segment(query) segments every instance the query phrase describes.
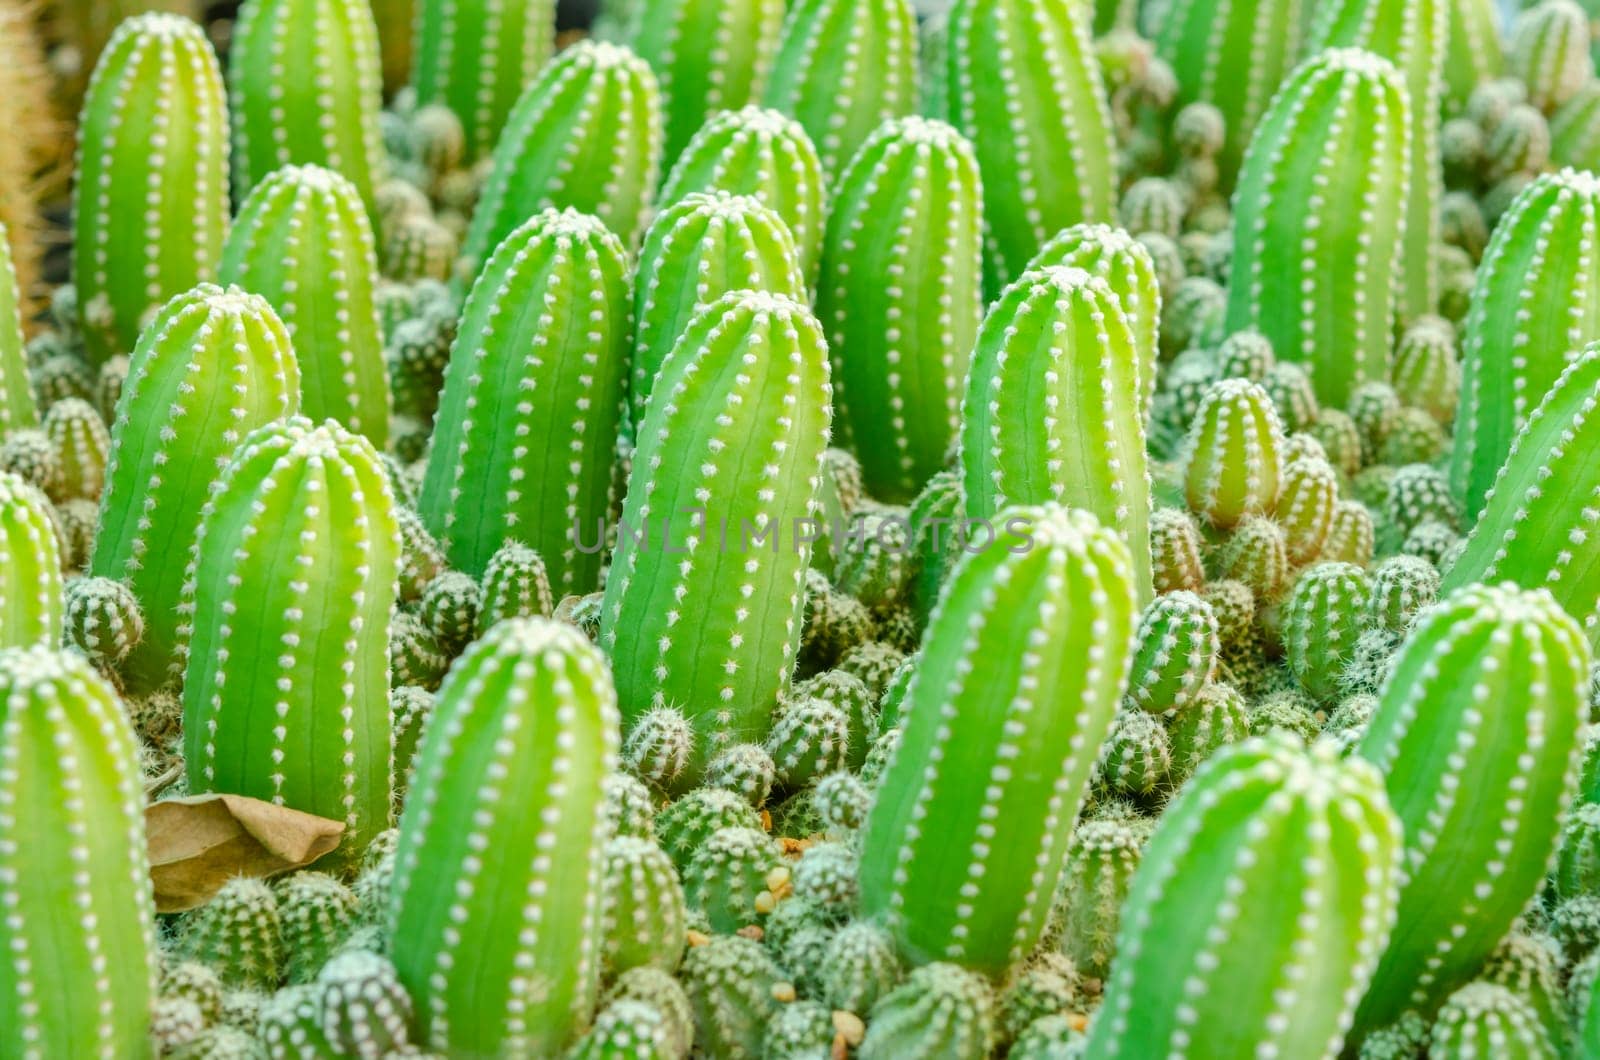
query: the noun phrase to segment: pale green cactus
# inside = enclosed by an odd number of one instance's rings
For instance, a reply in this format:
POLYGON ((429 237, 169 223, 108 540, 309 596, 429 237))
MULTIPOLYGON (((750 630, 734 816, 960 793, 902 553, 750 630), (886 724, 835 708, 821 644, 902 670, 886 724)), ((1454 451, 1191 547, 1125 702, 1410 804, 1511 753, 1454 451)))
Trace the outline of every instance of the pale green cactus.
POLYGON ((30 429, 38 426, 38 411, 29 383, 24 347, 23 315, 18 284, 5 225, 0 221, 0 439, 14 430, 30 429))
POLYGON ((1471 585, 1424 612, 1400 653, 1356 754, 1382 769, 1390 800, 1405 830, 1405 871, 1395 929, 1358 1015, 1358 1034, 1372 1031, 1412 1009, 1428 1012, 1476 972, 1538 889, 1556 850, 1562 816, 1578 782, 1579 731, 1591 654, 1577 625, 1546 592, 1471 585))
POLYGON ((154 908, 144 832, 136 741, 116 696, 80 656, 42 647, 0 649, 0 906, 7 910, 0 931, 8 956, 0 965, 0 1054, 16 1057, 150 1057, 150 1009, 157 974, 154 908))
POLYGON ((424 736, 400 829, 389 915, 392 960, 417 1009, 420 1044, 447 1055, 558 1055, 587 1023, 594 1007, 601 966, 603 848, 610 830, 604 814, 604 789, 618 755, 616 701, 602 656, 575 629, 548 619, 513 619, 499 625, 467 651, 440 692, 435 719, 424 736))
POLYGON ((1218 175, 1224 190, 1232 187, 1252 136, 1279 87, 1295 63, 1304 26, 1303 12, 1313 6, 1304 0, 1172 0, 1164 17, 1157 21, 1149 10, 1145 10, 1147 31, 1155 39, 1157 54, 1170 65, 1180 87, 1176 102, 1181 107, 1200 101, 1215 106, 1223 121, 1225 139, 1217 158, 1218 175))
POLYGON ((916 17, 910 0, 801 0, 789 7, 764 98, 766 105, 796 118, 815 142, 825 172, 836 179, 881 123, 917 112, 918 62, 916 17))
POLYGON ((950 446, 959 429, 961 393, 982 315, 982 184, 971 144, 948 124, 920 118, 904 118, 879 125, 848 166, 835 189, 818 286, 817 312, 828 331, 838 412, 837 437, 851 439, 860 458, 864 485, 874 497, 891 502, 909 501, 931 477, 945 467, 950 446))
POLYGON ((1599 513, 1592 502, 1597 484, 1592 445, 1600 420, 1594 415, 1600 395, 1600 347, 1590 347, 1564 372, 1517 437, 1460 556, 1444 573, 1441 590, 1444 594, 1473 583, 1508 580, 1529 589, 1548 588, 1567 613, 1581 622, 1591 643, 1600 646, 1600 567, 1589 544, 1599 513))
POLYGON ((756 198, 778 214, 788 226, 807 278, 815 274, 824 234, 827 179, 814 145, 800 123, 775 111, 753 106, 712 115, 678 156, 659 193, 656 206, 664 211, 691 193, 719 191, 756 198))
POLYGON ((221 477, 203 515, 180 609, 184 617, 184 750, 190 790, 244 794, 344 822, 343 853, 353 855, 389 824, 392 762, 388 667, 388 619, 396 598, 399 538, 390 489, 371 443, 329 421, 318 428, 298 417, 258 428, 244 439, 221 477))
POLYGON ((612 503, 615 442, 622 415, 632 326, 626 249, 599 220, 573 211, 544 211, 521 226, 496 248, 468 296, 450 358, 417 508, 456 569, 480 576, 509 537, 526 544, 543 559, 552 588, 561 596, 588 593, 599 587, 600 547, 612 503))
POLYGON ((994 519, 1007 505, 1055 502, 1088 511, 1122 537, 1130 552, 1135 591, 1142 604, 1152 596, 1149 523, 1150 483, 1144 439, 1139 354, 1120 300, 1106 282, 1076 267, 1051 266, 1024 274, 991 308, 980 331, 963 402, 961 449, 967 516, 975 520, 994 519))
POLYGON ((656 0, 636 4, 624 39, 659 75, 665 116, 665 158, 670 162, 677 158, 709 116, 723 110, 735 110, 760 99, 775 61, 785 12, 784 0, 656 0))
POLYGON ((1208 388, 1192 424, 1186 444, 1185 490, 1189 508, 1213 526, 1230 530, 1246 517, 1273 513, 1281 491, 1283 433, 1275 408, 1264 390, 1246 379, 1223 379, 1208 388))
POLYGON ((229 208, 228 139, 229 121, 221 74, 211 45, 200 26, 178 15, 148 14, 128 19, 119 26, 97 64, 80 117, 73 215, 72 274, 87 351, 94 365, 131 350, 150 312, 169 298, 213 277, 225 235, 229 208))
POLYGON ((59 645, 63 632, 64 606, 62 572, 58 541, 48 500, 39 491, 11 472, 0 471, 0 648, 59 645))
POLYGON ((802 523, 813 515, 829 421, 830 396, 826 347, 820 327, 807 309, 787 297, 736 291, 698 315, 662 367, 634 457, 617 548, 607 580, 600 636, 611 657, 624 717, 632 721, 656 706, 677 706, 694 722, 699 741, 682 783, 696 782, 709 759, 729 744, 765 738, 773 709, 787 688, 800 640, 804 574, 810 551, 802 523))
POLYGON ((1329 47, 1360 47, 1391 61, 1403 77, 1410 100, 1410 159, 1405 208, 1403 290, 1397 312, 1401 320, 1410 321, 1434 312, 1439 294, 1435 247, 1440 237, 1440 201, 1444 191, 1439 138, 1439 116, 1442 99, 1450 10, 1460 0, 1336 0, 1318 5, 1307 49, 1308 55, 1329 47))
POLYGON ((1500 33, 1500 12, 1494 0, 1450 0, 1448 8, 1448 46, 1444 68, 1446 109, 1452 112, 1458 111, 1465 106, 1475 88, 1500 76, 1504 67, 1500 33))
POLYGON ((382 85, 376 26, 369 5, 351 0, 246 0, 233 27, 228 73, 234 194, 242 201, 270 172, 290 164, 318 164, 339 173, 353 185, 370 212, 376 214, 375 190, 385 180, 388 163, 379 131, 382 85))
POLYGON ((1008 510, 1012 531, 963 561, 944 591, 907 693, 902 736, 881 781, 863 836, 860 876, 862 912, 889 929, 905 957, 914 963, 945 960, 993 973, 1002 971, 1030 950, 1042 931, 1067 852, 1076 809, 1086 790, 1097 748, 1108 731, 1127 675, 1136 611, 1132 562, 1119 537, 1085 513, 1051 506, 1008 510))
POLYGON ((131 692, 146 693, 177 677, 178 613, 189 559, 204 506, 226 461, 247 432, 299 410, 300 376, 285 327, 264 298, 204 284, 169 301, 134 347, 112 434, 111 457, 89 574, 126 581, 146 611, 145 634, 121 668, 131 692))
POLYGON ((489 174, 464 240, 458 280, 469 283, 496 247, 530 217, 545 209, 573 209, 596 216, 631 248, 642 231, 658 177, 661 155, 662 119, 660 89, 649 65, 627 49, 609 44, 581 41, 551 61, 510 112, 492 158, 489 174))
POLYGON ((335 172, 312 164, 275 170, 253 188, 236 217, 224 247, 219 270, 220 281, 265 297, 284 321, 301 371, 301 412, 316 423, 329 418, 366 437, 381 451, 388 438, 390 409, 380 324, 372 290, 377 277, 374 237, 356 186, 335 172))
POLYGON ((1585 344, 1600 338, 1600 177, 1571 169, 1537 178, 1518 197, 1495 230, 1478 273, 1462 341, 1463 379, 1450 465, 1451 485, 1469 521, 1479 515, 1515 438, 1568 363, 1585 344))
POLYGON ((1090 39, 1091 5, 1043 0, 957 0, 949 13, 944 80, 951 122, 972 141, 983 173, 986 235, 986 287, 992 297, 1022 273, 1038 250, 1060 230, 1084 222, 1111 222, 1115 217, 1115 157, 1110 110, 1101 71, 1090 39))
POLYGON ((1324 563, 1307 570, 1297 579, 1283 612, 1281 635, 1289 665, 1302 687, 1320 702, 1334 701, 1342 690, 1341 677, 1363 629, 1372 589, 1363 570, 1351 564, 1324 563))
POLYGON ((420 107, 436 102, 446 105, 461 122, 467 165, 490 154, 514 105, 552 53, 554 47, 556 0, 485 0, 466 4, 447 0, 421 0, 417 4, 413 34, 413 60, 410 83, 420 107))
POLYGON ((1365 762, 1342 760, 1330 743, 1303 750, 1291 738, 1276 736, 1248 741, 1217 754, 1170 805, 1146 847, 1122 913, 1122 926, 1103 1004, 1091 1028, 1085 1056, 1107 1057, 1276 1055, 1297 1057, 1336 1056, 1392 925, 1402 867, 1402 834, 1377 770, 1365 762))
POLYGON ((1271 341, 1280 360, 1302 364, 1310 373, 1322 403, 1342 408, 1361 383, 1387 379, 1392 330, 1401 302, 1394 276, 1404 260, 1407 205, 1394 189, 1408 186, 1411 113, 1404 79, 1389 62, 1357 48, 1328 50, 1299 67, 1275 97, 1255 133, 1240 175, 1233 221, 1234 244, 1226 321, 1229 332, 1254 326, 1271 341))
POLYGON ((685 331, 701 312, 727 294, 747 290, 768 292, 804 301, 808 290, 795 243, 781 217, 755 198, 719 192, 687 194, 659 214, 644 237, 634 279, 635 336, 629 397, 633 428, 643 424, 648 401, 662 367, 685 331))
POLYGON ((1518 15, 1511 26, 1507 43, 1508 71, 1526 86, 1529 103, 1546 113, 1554 111, 1574 96, 1594 78, 1595 68, 1591 53, 1591 15, 1576 0, 1540 0, 1518 15))

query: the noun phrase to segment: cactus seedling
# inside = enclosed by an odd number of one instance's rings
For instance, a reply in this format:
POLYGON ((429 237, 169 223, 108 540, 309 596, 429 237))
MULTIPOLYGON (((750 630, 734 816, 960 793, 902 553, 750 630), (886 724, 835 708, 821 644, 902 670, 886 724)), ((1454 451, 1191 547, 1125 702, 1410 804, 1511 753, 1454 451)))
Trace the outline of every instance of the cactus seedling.
POLYGON ((132 348, 149 312, 168 299, 213 276, 222 247, 228 215, 228 117, 219 68, 210 44, 200 27, 178 15, 150 14, 131 18, 118 27, 97 65, 80 118, 74 220, 72 271, 87 350, 95 366, 132 348), (138 197, 138 209, 119 198, 131 193, 138 197))
POLYGON ((603 792, 617 755, 615 698, 600 654, 569 626, 544 619, 513 619, 499 625, 469 649, 443 687, 421 748, 401 825, 389 917, 392 959, 417 1008, 423 1045, 453 1055, 553 1055, 571 1040, 592 1014, 600 971, 603 849, 607 833, 603 792))
POLYGON ((191 790, 240 793, 345 822, 344 850, 356 853, 389 823, 392 756, 389 697, 388 617, 395 602, 399 545, 392 495, 371 443, 329 422, 318 428, 298 417, 257 429, 243 440, 206 506, 185 591, 184 751, 191 790))
POLYGON ((572 211, 547 210, 520 226, 496 249, 470 292, 451 355, 417 508, 454 567, 473 576, 483 574, 508 537, 522 541, 543 559, 553 589, 564 597, 597 589, 602 555, 595 545, 611 507, 615 441, 621 420, 631 329, 626 252, 621 242, 595 218, 572 211))
POLYGON ((860 877, 863 913, 887 926, 905 956, 917 964, 942 959, 998 973, 1029 950, 1040 935, 1065 858, 1075 809, 1082 798, 1098 746, 1108 731, 1126 674, 1135 612, 1132 567, 1125 545, 1089 515, 1053 506, 1009 512, 1026 524, 1032 541, 1019 552, 1012 534, 963 561, 952 576, 930 625, 925 648, 908 690, 903 735, 881 782, 864 836, 860 877), (1021 652, 997 650, 1000 644, 1026 645, 1021 652))

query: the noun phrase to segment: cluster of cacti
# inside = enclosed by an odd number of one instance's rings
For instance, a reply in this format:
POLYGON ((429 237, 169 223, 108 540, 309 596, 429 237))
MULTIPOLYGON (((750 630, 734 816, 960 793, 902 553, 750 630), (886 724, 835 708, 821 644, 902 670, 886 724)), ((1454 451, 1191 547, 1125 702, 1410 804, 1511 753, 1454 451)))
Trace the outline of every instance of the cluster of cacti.
POLYGON ((56 3, 46 70, 1 2, 0 113, 0 399, 0 1056, 839 1060, 1266 1056, 1376 1060, 1600 1055, 1600 478, 1592 420, 1600 401, 1600 92, 1592 12, 1575 0, 1533 0, 1501 25, 1490 0, 792 0, 604 0, 587 38, 553 0, 247 0, 235 22, 143 13, 110 28, 56 3), (51 161, 75 153, 49 119, 13 115, 7 87, 56 78, 67 101, 102 39, 79 117, 69 252, 42 257, 51 161), (323 819, 333 850, 289 870, 156 824, 224 808, 268 847, 283 835, 247 822, 323 819))

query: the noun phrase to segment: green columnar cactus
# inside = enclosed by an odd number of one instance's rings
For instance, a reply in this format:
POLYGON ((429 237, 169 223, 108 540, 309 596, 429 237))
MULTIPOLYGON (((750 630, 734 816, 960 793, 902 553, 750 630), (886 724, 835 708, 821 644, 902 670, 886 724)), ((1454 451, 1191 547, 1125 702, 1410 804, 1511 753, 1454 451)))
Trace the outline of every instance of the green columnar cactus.
POLYGON ((1254 131, 1297 57, 1306 0, 1173 0, 1165 17, 1158 22, 1146 11, 1146 28, 1155 38, 1157 54, 1171 66, 1179 86, 1177 107, 1202 102, 1214 105, 1223 120, 1225 139, 1216 161, 1222 189, 1231 189, 1254 131))
POLYGON ((1145 822, 1136 820, 1087 820, 1074 830, 1060 892, 1063 915, 1060 948, 1084 975, 1105 979, 1111 966, 1121 908, 1137 868, 1148 832, 1145 822))
POLYGON ((241 793, 345 822, 344 850, 357 852, 389 823, 392 762, 388 668, 388 618, 395 603, 399 546, 392 496, 372 444, 330 422, 315 428, 302 418, 262 426, 247 436, 222 474, 201 522, 181 607, 185 618, 184 751, 191 790, 241 793))
POLYGON ((765 291, 804 301, 808 288, 792 236, 779 215, 754 198, 714 192, 689 194, 661 212, 648 230, 641 248, 634 283, 636 329, 629 396, 634 428, 643 423, 649 397, 668 355, 698 315, 723 296, 735 291, 765 291))
POLYGON ((1340 678, 1363 629, 1370 598, 1370 585, 1363 570, 1349 563, 1325 563, 1309 569, 1296 581, 1282 616, 1281 636, 1290 668, 1304 689, 1324 704, 1337 698, 1341 688, 1340 678))
POLYGON ((806 277, 814 276, 820 254, 826 216, 825 195, 827 180, 815 147, 801 124, 773 110, 749 106, 712 115, 678 156, 658 195, 656 206, 664 211, 691 193, 719 191, 756 198, 779 215, 789 227, 806 277))
POLYGON ((1600 645, 1600 568, 1589 542, 1598 514, 1592 503, 1596 487, 1593 440, 1600 421, 1595 412, 1600 391, 1600 347, 1590 347, 1564 372, 1518 436, 1460 556, 1443 574, 1441 595, 1475 582, 1508 580, 1529 589, 1547 587, 1562 607, 1582 624, 1592 644, 1600 645))
POLYGON ((789 8, 764 99, 767 105, 798 120, 817 146, 824 171, 835 180, 881 123, 916 113, 918 94, 918 57, 916 15, 909 0, 802 0, 789 8))
POLYGON ((20 294, 5 225, 0 221, 0 438, 15 430, 30 429, 38 426, 38 412, 30 386, 24 348, 23 315, 20 294))
POLYGON ((87 351, 95 366, 132 348, 150 309, 212 275, 223 245, 228 213, 228 116, 221 75, 212 46, 199 26, 177 15, 149 14, 128 19, 117 29, 96 67, 80 118, 75 191, 72 272, 87 351))
POLYGON ((1279 359, 1302 364, 1310 371, 1321 402, 1342 408, 1360 383, 1387 379, 1393 322, 1400 303, 1394 278, 1404 259, 1403 237, 1408 222, 1405 201, 1394 189, 1406 187, 1412 153, 1410 142, 1411 111, 1404 80, 1390 63, 1360 49, 1332 49, 1301 65, 1276 96, 1253 138, 1240 176, 1233 223, 1234 243, 1227 315, 1228 330, 1256 327, 1271 340, 1279 359))
POLYGON ((0 470, 0 648, 59 645, 63 632, 63 586, 58 542, 48 501, 43 494, 14 474, 0 470))
POLYGON ((627 42, 660 76, 665 116, 665 154, 669 162, 678 156, 709 116, 724 110, 735 110, 761 97, 775 59, 785 12, 784 0, 659 0, 638 4, 626 33, 627 42))
POLYGON ((1101 72, 1090 42, 1091 6, 1032 0, 957 0, 949 15, 945 80, 950 119, 973 143, 983 173, 986 234, 986 287, 993 296, 1020 274, 1040 248, 1060 230, 1083 222, 1109 222, 1115 219, 1115 158, 1110 111, 1101 72))
POLYGON ((1538 178, 1521 193, 1496 229, 1480 266, 1462 342, 1463 370, 1461 400, 1450 463, 1451 484, 1468 520, 1478 516, 1519 431, 1577 351, 1600 336, 1600 178, 1587 172, 1567 170, 1538 178))
POLYGON ((445 103, 461 122, 465 143, 464 161, 469 165, 490 154, 515 103, 554 50, 556 0, 490 0, 466 4, 440 0, 420 0, 414 24, 412 83, 418 105, 445 103))
POLYGON ((600 970, 603 847, 609 830, 604 815, 604 783, 615 767, 618 733, 615 700, 602 656, 570 626, 543 619, 514 619, 496 626, 459 661, 439 695, 435 718, 425 734, 400 828, 390 912, 391 956, 417 1008, 422 1045, 452 1055, 557 1055, 592 1013, 600 970))
POLYGON ((1500 12, 1494 0, 1450 0, 1448 11, 1448 48, 1444 65, 1446 110, 1450 112, 1460 112, 1477 86, 1500 76, 1504 66, 1500 35, 1500 12))
POLYGON ((1007 505, 1055 502, 1086 510, 1120 534, 1130 551, 1135 589, 1142 603, 1152 594, 1149 529, 1150 489, 1141 407, 1143 389, 1137 348, 1120 301, 1106 282, 1077 267, 1052 266, 1023 275, 990 310, 980 331, 963 402, 960 447, 968 518, 993 520, 1007 505))
POLYGON ((1358 1031, 1366 1032, 1389 1023, 1408 1009, 1429 1010, 1475 973, 1537 890, 1557 846, 1561 816, 1578 781, 1578 730, 1584 705, 1590 654, 1579 628, 1546 592, 1472 585, 1420 615, 1381 694, 1380 703, 1356 752, 1383 771, 1393 807, 1406 831, 1406 871, 1395 930, 1358 1015, 1358 1031))
POLYGON ((459 279, 469 282, 503 240, 540 210, 571 208, 597 217, 631 248, 644 227, 661 160, 661 100, 656 78, 646 63, 627 49, 603 43, 581 42, 561 53, 526 91, 508 117, 493 155, 489 174, 463 243, 459 279))
POLYGON ((561 595, 589 593, 598 587, 604 523, 611 508, 615 441, 622 416, 631 329, 627 251, 598 219, 572 211, 546 210, 519 227, 494 252, 468 297, 451 355, 418 504, 422 516, 456 569, 480 576, 509 537, 525 543, 543 558, 553 588, 561 595))
POLYGON ((656 705, 677 705, 694 722, 699 739, 693 762, 680 781, 694 783, 711 757, 731 743, 765 738, 775 706, 787 688, 800 639, 804 573, 811 549, 799 531, 813 514, 829 420, 830 393, 825 340, 811 312, 788 297, 736 291, 700 313, 663 365, 639 434, 617 548, 607 580, 600 636, 610 653, 623 712, 631 722, 656 705))
MULTIPOLYGON (((961 391, 982 315, 982 183, 971 144, 949 125, 920 118, 905 118, 880 125, 850 163, 836 187, 826 235, 817 304, 818 315, 828 329, 841 431, 855 443, 867 489, 875 498, 896 503, 910 500, 929 478, 946 466, 950 444, 959 428, 961 391)), ((823 0, 831 10, 850 6, 823 0)))
POLYGON ((1143 415, 1148 419, 1156 385, 1162 303, 1161 288, 1154 260, 1144 243, 1120 229, 1100 224, 1083 224, 1064 230, 1042 247, 1029 266, 1029 270, 1051 266, 1064 266, 1080 268, 1104 280, 1118 298, 1132 332, 1138 357, 1143 415))
POLYGON ((219 471, 245 433, 299 410, 300 376, 285 327, 264 298, 204 284, 169 301, 146 330, 133 352, 113 431, 111 457, 89 574, 126 581, 147 612, 145 634, 121 669, 130 691, 140 695, 164 684, 174 676, 180 619, 178 613, 189 558, 203 509, 219 471))
POLYGON ((0 965, 0 1053, 14 1057, 149 1056, 150 1009, 157 971, 153 903, 141 815, 143 803, 135 740, 115 695, 79 656, 42 647, 0 649, 0 906, 7 910, 0 931, 8 956, 0 965))
POLYGON ((1147 846, 1122 913, 1122 926, 1102 1008, 1091 1028, 1086 1055, 1100 1057, 1283 1055, 1335 1056, 1392 924, 1401 867, 1401 828, 1385 797, 1381 775, 1367 763, 1342 760, 1328 743, 1304 751, 1288 737, 1250 740, 1218 754, 1171 804, 1147 846))
POLYGON ((1410 160, 1405 208, 1402 292, 1397 310, 1400 320, 1410 321, 1434 312, 1439 297, 1435 247, 1440 238, 1440 202, 1443 192, 1439 123, 1450 7, 1459 0, 1337 0, 1320 5, 1309 39, 1308 55, 1329 47, 1360 47, 1391 61, 1400 72, 1410 97, 1410 160))
POLYGON ((1030 950, 1041 933, 1066 853, 1075 811, 1084 793, 1099 744, 1109 730, 1127 673, 1135 616, 1133 567, 1120 538, 1084 512, 1048 507, 1010 509, 1007 521, 1029 537, 1007 533, 957 567, 936 611, 907 695, 901 741, 884 775, 865 830, 860 875, 863 913, 887 926, 910 961, 948 960, 998 973, 1030 950))
POLYGON ((375 216, 375 190, 384 180, 388 163, 379 131, 382 88, 376 27, 370 7, 352 0, 246 0, 233 29, 228 72, 234 192, 242 200, 274 170, 289 164, 318 164, 339 173, 353 185, 370 212, 375 216))
POLYGON ((383 448, 389 432, 389 402, 379 321, 373 293, 377 269, 372 231, 356 187, 334 171, 311 165, 284 167, 266 176, 246 198, 226 240, 219 270, 221 283, 236 284, 269 300, 286 326, 301 370, 301 411, 315 422, 331 418, 383 448))
POLYGON ((1569 100, 1594 78, 1595 68, 1591 53, 1591 16, 1575 0, 1542 0, 1521 13, 1512 24, 1507 45, 1508 70, 1526 86, 1529 103, 1547 113, 1553 111, 1569 100))
POLYGON ((1185 489, 1189 508, 1214 526, 1230 530, 1248 516, 1271 514, 1279 498, 1283 434, 1273 403, 1261 387, 1242 379, 1224 379, 1207 388, 1188 435, 1185 489))

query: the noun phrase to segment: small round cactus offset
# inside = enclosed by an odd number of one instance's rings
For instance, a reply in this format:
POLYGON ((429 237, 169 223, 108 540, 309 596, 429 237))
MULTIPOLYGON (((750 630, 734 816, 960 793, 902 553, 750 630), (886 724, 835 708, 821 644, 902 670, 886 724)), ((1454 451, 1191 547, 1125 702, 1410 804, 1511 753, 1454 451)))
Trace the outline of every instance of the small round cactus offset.
POLYGON ((19 1057, 146 1056, 157 969, 154 912, 144 832, 136 742, 115 695, 79 656, 43 647, 0 649, 0 906, 6 910, 0 933, 8 958, 0 962, 0 1054, 19 1057))
POLYGON ((371 443, 329 422, 319 427, 297 418, 259 428, 243 441, 206 507, 181 604, 185 616, 184 751, 191 791, 241 793, 344 822, 343 851, 356 853, 389 823, 392 767, 388 617, 395 603, 399 542, 392 495, 371 443))
POLYGON ((606 522, 612 505, 614 443, 622 416, 632 317, 628 301, 628 270, 624 245, 596 218, 569 210, 547 210, 524 223, 495 250, 469 294, 448 366, 417 508, 454 567, 473 576, 482 575, 509 537, 524 543, 544 561, 552 590, 565 597, 598 589, 606 522))
POLYGON ((1243 379, 1224 379, 1212 385, 1205 394, 1186 441, 1185 489, 1189 508, 1213 526, 1230 530, 1248 516, 1272 515, 1278 501, 1281 486, 1283 433, 1274 405, 1262 387, 1243 379))
POLYGON ((1280 359, 1304 365, 1310 371, 1319 400, 1342 408, 1360 383, 1387 379, 1393 324, 1400 304, 1394 277, 1403 260, 1407 215, 1403 195, 1396 198, 1394 189, 1406 187, 1410 157, 1410 105, 1404 82, 1391 63, 1358 49, 1331 49, 1302 65, 1277 94, 1254 136, 1240 176, 1233 222, 1234 244, 1227 315, 1229 331, 1255 327, 1268 337, 1280 359))
POLYGON ((234 193, 244 199, 270 172, 289 164, 317 164, 340 174, 352 184, 371 213, 376 211, 375 190, 386 177, 387 162, 379 128, 382 88, 376 27, 370 6, 357 0, 246 0, 233 29, 228 71, 234 193))
POLYGON ((908 118, 880 125, 853 159, 834 191, 818 288, 817 314, 828 330, 840 431, 853 442, 867 490, 876 498, 897 503, 908 501, 946 464, 950 445, 959 430, 961 393, 982 314, 982 184, 971 144, 949 125, 920 118, 908 118))
POLYGON ((74 216, 72 272, 87 352, 95 365, 132 349, 150 311, 173 296, 215 276, 228 218, 228 115, 220 70, 212 46, 199 26, 178 15, 150 14, 130 18, 118 27, 95 69, 80 118, 74 216))
POLYGON ((543 618, 504 622, 470 648, 443 688, 421 748, 401 824, 389 916, 392 960, 417 1009, 421 1044, 449 1055, 558 1055, 593 1012, 602 958, 602 875, 607 832, 604 789, 617 755, 615 698, 601 655, 575 629, 543 618))
POLYGON ((1042 931, 1067 850, 1075 810, 1085 791, 1097 748, 1110 727, 1127 670, 1135 613, 1132 565, 1120 539, 1088 515, 1052 506, 1007 513, 1027 526, 1032 547, 1016 551, 1017 537, 1010 534, 958 566, 933 620, 907 695, 903 735, 883 777, 864 833, 860 877, 863 913, 888 927, 905 957, 913 963, 944 960, 999 973, 1030 950, 1042 931))
POLYGON ((1169 807, 1145 850, 1122 913, 1122 926, 1102 1008, 1091 1029, 1086 1055, 1100 1057, 1261 1055, 1335 1056, 1394 921, 1403 839, 1377 770, 1366 762, 1342 760, 1328 743, 1306 751, 1286 736, 1250 740, 1219 754, 1169 807), (1262 902, 1271 902, 1272 915, 1260 915, 1262 902))

